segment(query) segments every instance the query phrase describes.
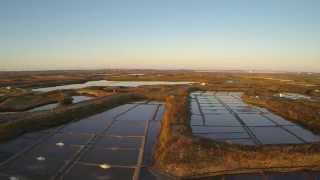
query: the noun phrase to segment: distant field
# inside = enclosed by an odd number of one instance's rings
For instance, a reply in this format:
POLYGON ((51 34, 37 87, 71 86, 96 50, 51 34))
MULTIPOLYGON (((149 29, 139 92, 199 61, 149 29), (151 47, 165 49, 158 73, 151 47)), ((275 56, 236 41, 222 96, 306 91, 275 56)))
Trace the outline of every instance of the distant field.
MULTIPOLYGON (((259 132, 250 133, 250 129, 256 130, 244 123, 250 121, 241 112, 251 111, 251 116, 264 117, 251 108, 249 104, 265 108, 274 114, 286 119, 286 123, 295 123, 300 126, 307 129, 308 138, 318 137, 310 132, 320 135, 320 74, 298 73, 259 73, 237 72, 202 72, 182 70, 178 71, 132 70, 95 70, 90 71, 59 71, 37 72, 0 72, 0 140, 4 141, 34 131, 42 130, 76 121, 119 105, 138 100, 150 101, 151 106, 153 101, 164 102, 166 110, 161 124, 161 128, 153 158, 155 163, 151 166, 158 171, 171 175, 185 177, 196 177, 222 174, 226 172, 231 173, 257 172, 257 169, 270 169, 274 171, 286 171, 301 170, 300 166, 307 167, 308 171, 320 168, 316 164, 320 159, 320 144, 302 140, 304 135, 294 136, 293 130, 286 131, 282 126, 273 127, 284 137, 298 138, 298 144, 288 144, 282 140, 283 144, 268 144, 269 138, 262 142, 254 135, 265 137, 259 132), (213 129, 216 120, 221 122, 225 117, 217 112, 225 113, 235 121, 226 118, 224 124, 228 122, 230 126, 236 126, 231 123, 238 123, 237 128, 245 128, 250 137, 245 136, 242 132, 232 132, 226 135, 233 136, 242 134, 245 139, 256 141, 249 146, 242 144, 234 144, 207 136, 202 133, 193 134, 193 130, 202 131, 204 129, 213 129), (196 82, 192 84, 136 86, 119 87, 113 86, 87 87, 79 86, 79 89, 57 89, 49 92, 33 91, 32 88, 52 87, 62 85, 80 84, 97 80, 122 81, 161 81, 196 82), (227 96, 205 95, 206 91, 227 93, 234 92, 227 96), (191 107, 197 102, 201 112, 194 113, 191 107), (199 96, 195 99, 191 93, 196 91, 203 93, 204 97, 199 96), (74 103, 74 97, 83 98, 87 101, 74 103), (40 112, 33 112, 34 108, 41 109, 48 109, 40 112), (195 119, 201 120, 197 122, 203 124, 193 124, 195 119), (228 108, 229 104, 235 103, 234 107, 228 108)), ((143 114, 133 114, 132 118, 143 114)), ((219 131, 218 137, 224 136, 219 131)), ((269 124, 273 122, 264 120, 269 124)))

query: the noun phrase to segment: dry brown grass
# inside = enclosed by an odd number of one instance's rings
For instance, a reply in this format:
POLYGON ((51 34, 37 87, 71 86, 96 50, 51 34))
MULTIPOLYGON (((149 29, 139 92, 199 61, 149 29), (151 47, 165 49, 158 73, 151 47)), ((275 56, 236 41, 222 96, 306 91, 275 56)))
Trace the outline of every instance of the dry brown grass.
POLYGON ((288 145, 270 145, 252 146, 236 145, 216 142, 212 140, 194 137, 192 134, 189 123, 189 114, 188 110, 189 106, 188 94, 191 89, 180 89, 180 92, 168 97, 166 103, 166 109, 155 157, 156 162, 155 167, 165 172, 175 176, 186 177, 214 175, 230 173, 251 172, 255 172, 259 169, 265 169, 279 171, 281 170, 286 171, 306 169, 317 169, 320 162, 320 144, 288 145))
POLYGON ((112 91, 107 91, 103 89, 93 88, 85 88, 77 90, 76 89, 76 94, 83 95, 98 97, 101 97, 113 95, 115 93, 112 91))
POLYGON ((65 93, 56 91, 56 92, 43 93, 39 94, 35 93, 28 93, 11 96, 8 97, 0 103, 0 112, 13 111, 13 112, 18 111, 23 111, 31 109, 39 106, 57 102, 62 102, 69 98, 70 100, 70 97, 66 94, 65 93))
POLYGON ((259 95, 257 99, 257 93, 247 92, 241 97, 246 103, 262 107, 268 109, 274 113, 286 118, 307 128, 311 130, 316 133, 320 134, 320 103, 306 100, 292 100, 281 98, 274 97, 272 93, 267 92, 259 95))
MULTIPOLYGON (((273 168, 273 170, 295 170, 303 168, 310 169, 319 167, 313 166, 320 164, 320 151, 319 144, 291 145, 278 145, 253 147, 220 143, 211 140, 193 137, 189 123, 189 105, 188 94, 192 89, 182 86, 155 86, 153 87, 127 88, 117 90, 120 92, 133 92, 152 100, 166 100, 166 110, 155 155, 155 167, 165 172, 178 176, 182 176, 186 177, 219 174, 243 172, 255 172, 257 168, 273 168)), ((107 76, 110 80, 143 80, 186 81, 205 82, 209 84, 205 87, 197 87, 203 90, 228 91, 246 91, 251 90, 263 93, 277 93, 283 91, 314 95, 314 89, 320 89, 320 80, 315 80, 314 76, 302 75, 272 74, 223 73, 164 72, 160 77, 154 74, 139 77, 125 76, 110 78, 107 76), (290 79, 298 82, 301 84, 294 84, 286 83, 275 80, 265 80, 264 77, 272 77, 278 79, 290 79), (237 80, 237 83, 233 84, 224 83, 228 80, 237 80), (303 86, 308 83, 314 84, 317 86, 303 86)), ((92 113, 96 113, 98 109, 106 109, 111 104, 115 105, 119 105, 120 101, 116 100, 109 104, 103 100, 99 105, 89 108, 86 106, 76 108, 74 114, 70 110, 61 110, 61 113, 53 114, 40 115, 33 121, 24 121, 18 124, 13 123, 0 126, 0 137, 4 137, 27 131, 50 126, 67 122, 68 119, 79 118, 92 113), (38 127, 33 127, 31 123, 35 124, 41 121, 38 127), (41 122, 45 117, 50 117, 47 121, 41 122)), ((42 79, 28 81, 20 77, 16 83, 13 77, 11 81, 3 80, 4 83, 16 85, 23 85, 22 81, 29 83, 33 86, 40 82, 41 86, 63 83, 68 83, 82 81, 89 78, 95 79, 93 75, 83 75, 77 80, 73 79, 69 81, 60 77, 57 81, 54 78, 49 80, 42 79)), ((124 98, 123 102, 127 102, 128 98, 124 98)), ((116 71, 120 76, 121 72, 116 71)))

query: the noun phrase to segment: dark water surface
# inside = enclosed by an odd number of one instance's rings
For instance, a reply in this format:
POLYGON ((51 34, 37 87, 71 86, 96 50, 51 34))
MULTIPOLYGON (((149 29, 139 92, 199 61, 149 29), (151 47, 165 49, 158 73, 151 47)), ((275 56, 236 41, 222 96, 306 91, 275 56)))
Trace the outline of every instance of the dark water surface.
POLYGON ((13 140, 0 144, 0 180, 5 179, 30 179, 34 180, 61 179, 71 180, 72 179, 84 180, 117 179, 131 179, 138 177, 141 179, 150 179, 153 175, 148 168, 152 162, 152 156, 153 150, 160 128, 162 116, 164 109, 163 104, 154 102, 148 103, 138 103, 126 104, 99 114, 55 128, 23 135, 13 140))
POLYGON ((251 145, 268 144, 298 144, 305 143, 320 142, 320 136, 315 134, 304 128, 270 112, 265 109, 251 106, 248 105, 241 100, 241 93, 235 92, 197 92, 190 95, 191 101, 191 122, 193 133, 198 136, 230 143, 251 145))

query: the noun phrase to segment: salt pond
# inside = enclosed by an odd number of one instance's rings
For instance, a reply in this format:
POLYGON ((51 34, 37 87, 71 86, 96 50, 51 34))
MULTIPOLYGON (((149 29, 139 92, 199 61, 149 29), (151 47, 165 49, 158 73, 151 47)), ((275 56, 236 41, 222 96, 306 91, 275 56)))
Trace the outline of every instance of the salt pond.
MULTIPOLYGON (((53 103, 45 105, 44 105, 30 109, 31 110, 27 110, 27 112, 34 112, 43 111, 52 110, 58 107, 59 105, 59 103, 53 103)), ((93 97, 85 96, 72 96, 72 103, 77 103, 90 100, 94 98, 93 97)))
POLYGON ((41 106, 28 110, 28 112, 36 112, 41 111, 52 110, 58 107, 59 105, 59 103, 51 103, 53 104, 49 104, 41 106))
POLYGON ((153 149, 156 142, 160 127, 164 106, 162 103, 154 102, 138 102, 136 103, 126 104, 93 116, 58 127, 43 131, 25 134, 13 140, 0 144, 0 179, 10 179, 10 177, 19 177, 19 179, 67 179, 84 179, 88 180, 93 179, 133 179, 133 176, 141 178, 138 179, 153 179, 155 178, 148 168, 151 164, 153 149))
POLYGON ((73 100, 72 99, 72 103, 77 103, 90 100, 94 97, 84 96, 72 96, 73 100))
POLYGON ((129 87, 136 87, 146 85, 181 85, 190 84, 194 82, 185 82, 165 81, 113 81, 101 80, 99 81, 89 81, 85 83, 79 84, 73 84, 58 86, 51 87, 39 88, 33 89, 33 91, 46 92, 57 90, 77 89, 88 87, 103 86, 107 87, 108 86, 114 87, 118 86, 129 87))
POLYGON ((265 109, 256 107, 249 106, 241 100, 241 93, 235 92, 195 92, 190 95, 191 101, 191 124, 193 133, 198 136, 212 139, 218 141, 239 144, 253 145, 266 144, 296 144, 305 143, 320 142, 320 136, 314 134, 310 131, 281 117, 274 114, 265 109))

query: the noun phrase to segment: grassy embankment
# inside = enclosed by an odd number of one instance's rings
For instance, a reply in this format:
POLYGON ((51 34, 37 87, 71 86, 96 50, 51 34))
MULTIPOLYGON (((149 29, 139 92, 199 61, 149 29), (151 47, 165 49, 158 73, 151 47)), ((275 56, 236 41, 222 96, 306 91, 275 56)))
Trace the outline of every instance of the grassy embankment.
POLYGON ((29 113, 25 112, 20 115, 20 118, 9 120, 4 123, 0 124, 0 142, 17 136, 27 132, 44 129, 60 125, 67 122, 76 120, 98 113, 117 106, 133 101, 136 101, 144 98, 143 96, 131 93, 122 93, 100 98, 93 100, 55 109, 51 111, 37 112, 29 113))
POLYGON ((189 100, 188 95, 191 89, 180 89, 178 92, 168 97, 166 101, 166 111, 164 117, 161 131, 155 157, 155 168, 172 175, 180 177, 197 177, 224 174, 257 172, 258 170, 275 171, 288 171, 306 169, 315 169, 319 168, 320 158, 320 144, 286 145, 272 145, 250 146, 222 143, 207 139, 194 137, 191 130, 189 122, 189 100))
POLYGON ((115 88, 111 89, 106 87, 91 87, 89 88, 84 88, 76 90, 73 94, 74 95, 81 95, 97 97, 101 97, 108 96, 113 94, 118 91, 115 91, 113 90, 117 88, 115 88))
POLYGON ((28 93, 11 96, 7 96, 6 99, 1 102, 0 103, 0 112, 12 112, 23 111, 31 109, 40 106, 52 103, 58 103, 58 102, 62 104, 66 102, 71 101, 71 97, 64 93, 63 92, 55 91, 56 92, 40 93, 28 93))

